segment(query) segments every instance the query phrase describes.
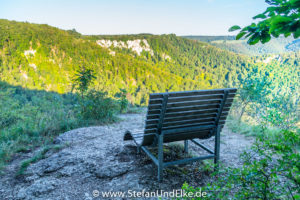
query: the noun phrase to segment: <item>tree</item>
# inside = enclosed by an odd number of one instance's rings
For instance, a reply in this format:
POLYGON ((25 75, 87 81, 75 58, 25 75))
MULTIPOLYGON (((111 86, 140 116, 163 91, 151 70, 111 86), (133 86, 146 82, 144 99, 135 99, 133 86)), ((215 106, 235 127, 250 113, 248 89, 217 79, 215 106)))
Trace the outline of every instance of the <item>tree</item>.
POLYGON ((266 104, 268 95, 271 93, 270 86, 271 82, 268 80, 266 76, 262 77, 254 73, 250 73, 247 78, 241 81, 241 85, 237 95, 239 102, 241 111, 240 112, 239 121, 241 121, 242 117, 245 112, 248 105, 251 104, 255 104, 257 108, 259 104, 266 104))
POLYGON ((90 69, 85 69, 87 68, 83 67, 81 69, 77 71, 77 74, 75 74, 75 78, 73 80, 74 83, 73 87, 76 87, 80 92, 83 99, 83 97, 84 92, 86 92, 88 88, 92 81, 96 78, 94 74, 94 71, 90 69))
POLYGON ((259 41, 264 44, 270 41, 272 36, 277 38, 281 35, 287 37, 291 35, 296 39, 300 36, 300 0, 264 0, 270 5, 266 10, 266 11, 253 17, 254 20, 261 19, 258 23, 253 23, 250 25, 243 28, 236 25, 231 27, 229 30, 230 32, 240 30, 236 37, 236 41, 242 38, 248 38, 248 44, 253 45, 259 42, 259 41))

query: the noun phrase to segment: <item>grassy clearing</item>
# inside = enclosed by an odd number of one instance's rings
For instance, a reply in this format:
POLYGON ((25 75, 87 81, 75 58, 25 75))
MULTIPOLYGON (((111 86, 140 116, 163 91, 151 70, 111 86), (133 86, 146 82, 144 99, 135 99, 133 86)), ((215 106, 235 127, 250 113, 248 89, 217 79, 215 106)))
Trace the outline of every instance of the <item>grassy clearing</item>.
MULTIPOLYGON (((0 82, 0 167, 0 171, 11 159, 13 154, 20 152, 28 152, 37 147, 46 147, 53 142, 54 138, 60 133, 76 128, 86 126, 113 122, 117 120, 116 113, 120 112, 120 108, 117 100, 109 98, 102 94, 97 94, 93 93, 90 98, 86 98, 84 102, 81 102, 77 95, 71 94, 64 94, 62 95, 57 93, 25 89, 21 87, 13 86, 0 82), (100 107, 98 102, 102 102, 100 107), (92 116, 88 118, 83 116, 92 116), (82 105, 85 105, 84 110, 82 105), (89 112, 88 114, 83 112, 89 112)), ((23 163, 21 168, 26 168, 27 165, 39 159, 40 155, 37 156, 23 163)))

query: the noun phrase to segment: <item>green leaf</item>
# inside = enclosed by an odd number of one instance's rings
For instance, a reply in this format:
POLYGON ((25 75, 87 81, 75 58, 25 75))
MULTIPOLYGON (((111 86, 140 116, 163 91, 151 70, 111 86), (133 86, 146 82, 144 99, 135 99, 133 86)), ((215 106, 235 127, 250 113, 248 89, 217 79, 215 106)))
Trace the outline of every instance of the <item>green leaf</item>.
POLYGON ((247 38, 252 35, 254 34, 251 32, 249 33, 244 37, 247 38))
POLYGON ((244 36, 247 32, 241 32, 236 36, 236 40, 238 40, 244 36))
POLYGON ((285 38, 286 37, 289 37, 291 34, 291 32, 288 32, 284 33, 285 38))
POLYGON ((264 13, 262 14, 266 14, 269 13, 268 17, 269 16, 273 16, 274 12, 275 11, 279 8, 275 7, 268 7, 264 13))
POLYGON ((293 35, 295 39, 299 37, 300 35, 300 27, 298 28, 297 29, 294 33, 293 35))
POLYGON ((254 33, 256 34, 253 34, 247 42, 248 44, 253 45, 259 42, 260 40, 260 34, 258 33, 254 33))
POLYGON ((260 39, 261 43, 264 44, 270 41, 271 39, 271 37, 269 33, 265 32, 263 32, 260 39))
POLYGON ((261 14, 254 16, 253 19, 263 19, 267 18, 264 14, 261 14))
POLYGON ((290 2, 288 3, 290 3, 292 7, 297 8, 299 8, 300 6, 300 0, 290 0, 290 2))
POLYGON ((272 20, 270 24, 271 25, 270 28, 270 32, 277 31, 275 30, 280 31, 281 31, 286 28, 284 27, 286 26, 291 22, 293 22, 293 19, 291 17, 287 17, 278 15, 278 16, 272 18, 272 20))
POLYGON ((256 32, 256 31, 258 28, 256 24, 254 23, 253 23, 249 26, 247 26, 247 29, 248 31, 253 33, 256 32))
POLYGON ((240 26, 234 25, 236 26, 233 26, 227 31, 231 32, 241 29, 240 26))
POLYGON ((277 32, 271 32, 271 34, 273 37, 278 38, 280 34, 277 32))

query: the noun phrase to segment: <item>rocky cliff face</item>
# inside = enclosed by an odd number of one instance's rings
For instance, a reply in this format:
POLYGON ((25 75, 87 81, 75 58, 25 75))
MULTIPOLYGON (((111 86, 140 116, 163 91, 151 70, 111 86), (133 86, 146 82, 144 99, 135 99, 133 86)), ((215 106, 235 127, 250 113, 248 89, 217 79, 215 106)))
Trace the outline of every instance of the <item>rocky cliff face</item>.
POLYGON ((114 40, 113 41, 109 40, 105 40, 103 39, 101 40, 97 40, 96 43, 102 47, 107 48, 112 48, 110 47, 117 48, 125 48, 129 49, 134 52, 138 55, 141 55, 141 52, 144 51, 150 52, 151 55, 153 55, 153 51, 148 43, 146 39, 140 40, 142 39, 130 40, 125 41, 127 42, 122 41, 118 41, 114 40))

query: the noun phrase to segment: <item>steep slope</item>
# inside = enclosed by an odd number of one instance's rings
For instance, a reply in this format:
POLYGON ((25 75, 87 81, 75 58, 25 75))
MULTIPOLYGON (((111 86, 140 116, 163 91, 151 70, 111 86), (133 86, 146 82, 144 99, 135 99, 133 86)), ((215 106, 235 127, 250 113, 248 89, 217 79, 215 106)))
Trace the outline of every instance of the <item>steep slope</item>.
POLYGON ((249 72, 256 70, 258 66, 266 66, 264 62, 258 62, 249 57, 222 50, 207 43, 182 38, 175 35, 155 35, 147 34, 106 36, 108 35, 86 36, 82 35, 74 30, 65 31, 50 26, 4 20, 0 20, 0 80, 13 85, 19 85, 31 89, 36 89, 64 93, 72 91, 72 79, 77 70, 83 67, 94 69, 97 78, 92 86, 97 90, 106 91, 112 97, 122 89, 126 89, 129 101, 136 104, 147 104, 149 92, 157 92, 202 89, 221 87, 238 87, 241 80, 245 78, 249 72))
POLYGON ((139 104, 147 103, 147 93, 152 92, 171 90, 183 90, 219 87, 228 82, 232 85, 236 84, 234 78, 230 79, 229 74, 241 73, 247 62, 246 58, 216 48, 207 44, 192 41, 171 35, 164 35, 160 36, 152 35, 104 36, 83 36, 73 31, 65 31, 46 25, 41 25, 4 20, 0 20, 0 68, 1 80, 14 85, 21 85, 28 88, 59 92, 64 93, 72 90, 72 78, 75 72, 82 66, 94 69, 97 75, 97 79, 94 86, 98 90, 108 91, 110 95, 114 95, 121 88, 127 89, 129 101, 139 104), (101 45, 101 40, 111 43, 115 40, 121 44, 122 40, 126 47, 109 46, 101 45))

